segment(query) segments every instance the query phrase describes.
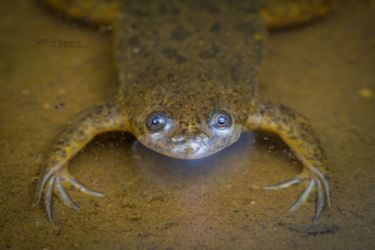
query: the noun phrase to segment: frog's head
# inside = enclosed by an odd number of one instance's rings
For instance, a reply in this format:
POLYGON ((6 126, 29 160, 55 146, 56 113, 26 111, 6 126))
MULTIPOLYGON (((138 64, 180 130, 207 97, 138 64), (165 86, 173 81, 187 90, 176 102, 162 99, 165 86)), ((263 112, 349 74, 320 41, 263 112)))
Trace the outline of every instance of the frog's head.
POLYGON ((216 90, 215 93, 202 89, 193 91, 188 89, 182 92, 173 90, 153 91, 153 93, 145 93, 143 102, 138 104, 143 106, 137 110, 143 110, 134 116, 133 125, 135 129, 134 134, 141 143, 151 149, 164 155, 176 158, 185 159, 196 159, 205 157, 213 154, 225 148, 235 142, 240 136, 242 129, 239 114, 232 109, 235 95, 226 91, 222 92, 216 90))
POLYGON ((230 112, 223 110, 214 109, 211 113, 206 116, 198 114, 195 117, 190 115, 175 117, 168 110, 151 112, 144 121, 147 132, 142 136, 138 137, 139 141, 146 146, 158 152, 168 156, 183 159, 195 159, 205 157, 217 152, 231 144, 238 139, 240 130, 230 112))

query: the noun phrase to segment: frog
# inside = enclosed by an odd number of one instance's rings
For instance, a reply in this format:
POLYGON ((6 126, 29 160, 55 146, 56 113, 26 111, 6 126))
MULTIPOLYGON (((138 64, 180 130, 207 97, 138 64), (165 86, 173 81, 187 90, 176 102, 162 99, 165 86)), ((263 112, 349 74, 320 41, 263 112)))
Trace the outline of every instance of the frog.
POLYGON ((72 159, 99 134, 115 131, 131 133, 144 146, 167 157, 182 159, 189 161, 210 156, 230 146, 238 140, 242 133, 249 131, 271 133, 280 137, 302 164, 302 171, 295 176, 282 182, 261 187, 266 190, 278 190, 297 185, 305 185, 304 190, 291 207, 290 211, 295 211, 311 197, 315 198, 315 212, 311 222, 318 222, 324 207, 331 207, 331 191, 327 176, 328 168, 327 158, 314 131, 307 118, 292 108, 262 99, 258 94, 258 74, 268 29, 283 28, 309 21, 328 14, 332 7, 331 2, 322 0, 289 0, 280 5, 275 0, 261 1, 192 0, 188 1, 141 0, 81 1, 45 0, 46 4, 75 18, 91 23, 112 26, 114 41, 114 58, 120 86, 114 99, 79 113, 72 119, 54 140, 46 155, 43 166, 45 170, 38 185, 36 205, 43 201, 48 220, 54 222, 52 204, 55 196, 71 209, 79 211, 79 206, 70 196, 67 190, 72 188, 89 195, 101 198, 104 194, 94 190, 81 183, 76 177, 69 173, 68 166, 72 159))

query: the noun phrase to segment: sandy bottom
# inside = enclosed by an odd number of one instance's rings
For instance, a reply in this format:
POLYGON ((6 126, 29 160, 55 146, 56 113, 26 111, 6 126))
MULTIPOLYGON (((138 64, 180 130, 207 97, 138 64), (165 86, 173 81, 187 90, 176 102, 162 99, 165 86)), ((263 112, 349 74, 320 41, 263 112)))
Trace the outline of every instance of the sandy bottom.
POLYGON ((253 186, 274 183, 298 174, 302 167, 284 144, 276 138, 255 134, 245 134, 238 143, 212 157, 198 161, 185 161, 173 160, 156 154, 134 142, 134 138, 125 134, 109 134, 98 137, 71 162, 70 171, 84 183, 106 194, 104 198, 91 198, 76 192, 70 192, 81 207, 80 213, 72 211, 60 202, 54 202, 55 224, 49 224, 42 206, 32 207, 42 156, 53 138, 73 114, 85 108, 112 98, 117 86, 116 75, 112 61, 111 35, 87 27, 62 20, 32 1, 5 1, 0 10, 0 235, 0 249, 9 249, 204 249, 375 249, 375 211, 375 96, 374 4, 369 1, 344 1, 333 15, 321 21, 305 27, 276 33, 270 37, 261 77, 262 82, 260 90, 263 97, 291 106, 309 117, 321 141, 329 160, 333 195, 333 207, 325 210, 319 224, 311 226, 311 221, 314 211, 314 199, 308 202, 293 214, 287 210, 303 189, 303 185, 280 191, 262 191, 253 186), (56 39, 62 39, 71 45, 55 46, 56 39))

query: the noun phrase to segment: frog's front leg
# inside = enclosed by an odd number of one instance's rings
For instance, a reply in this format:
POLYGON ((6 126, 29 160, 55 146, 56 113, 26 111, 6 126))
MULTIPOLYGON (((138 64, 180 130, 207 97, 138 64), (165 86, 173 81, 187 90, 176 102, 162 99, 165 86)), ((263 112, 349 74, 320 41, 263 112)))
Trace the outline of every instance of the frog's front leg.
POLYGON ((68 187, 73 187, 84 193, 96 196, 103 196, 103 194, 92 190, 82 184, 68 172, 67 167, 69 161, 86 145, 98 134, 109 131, 128 131, 128 124, 126 116, 117 106, 115 103, 108 103, 91 108, 77 115, 72 121, 57 137, 52 145, 45 161, 46 167, 46 171, 39 184, 36 205, 43 197, 48 218, 51 223, 53 219, 52 212, 52 198, 53 194, 57 195, 63 203, 75 210, 79 210, 78 205, 74 203, 65 189, 68 187))
POLYGON ((303 171, 295 177, 277 184, 264 187, 267 190, 275 190, 285 188, 302 182, 307 181, 307 187, 298 199, 290 208, 291 212, 295 210, 306 201, 310 194, 314 191, 316 192, 316 212, 312 222, 317 222, 320 216, 323 207, 326 202, 329 207, 331 203, 329 185, 324 175, 327 166, 324 154, 315 135, 308 121, 305 117, 293 110, 287 107, 267 102, 263 102, 258 104, 255 112, 249 115, 246 127, 251 130, 256 130, 272 132, 280 136, 283 141, 292 149, 299 160, 303 163, 304 167, 303 171))

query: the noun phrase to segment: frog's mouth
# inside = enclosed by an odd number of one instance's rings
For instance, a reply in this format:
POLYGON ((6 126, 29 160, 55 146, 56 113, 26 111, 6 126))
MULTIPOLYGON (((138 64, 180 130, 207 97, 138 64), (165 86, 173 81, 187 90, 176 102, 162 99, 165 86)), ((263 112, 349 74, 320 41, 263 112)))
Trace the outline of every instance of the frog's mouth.
POLYGON ((216 152, 212 152, 212 146, 208 137, 204 136, 196 136, 188 139, 182 137, 174 138, 165 140, 161 138, 158 140, 144 140, 147 138, 138 138, 138 141, 146 147, 159 153, 173 158, 182 159, 198 159, 206 157, 216 152))
POLYGON ((178 159, 191 160, 204 158, 216 153, 216 152, 220 151, 230 145, 231 143, 227 145, 219 147, 216 147, 211 143, 210 138, 195 137, 197 138, 192 138, 182 143, 168 143, 165 141, 151 142, 149 141, 137 140, 142 144, 148 148, 161 154, 169 157, 178 159))
POLYGON ((197 159, 205 157, 209 155, 208 153, 207 146, 203 143, 192 141, 193 142, 189 142, 182 145, 174 145, 170 150, 170 156, 175 158, 184 159, 197 159))
POLYGON ((159 133, 144 135, 137 137, 138 141, 146 147, 163 155, 173 158, 190 160, 203 158, 214 154, 233 144, 239 138, 241 131, 240 129, 234 129, 229 131, 232 133, 217 133, 215 134, 201 133, 193 135, 184 135, 178 134, 171 136, 159 133))

